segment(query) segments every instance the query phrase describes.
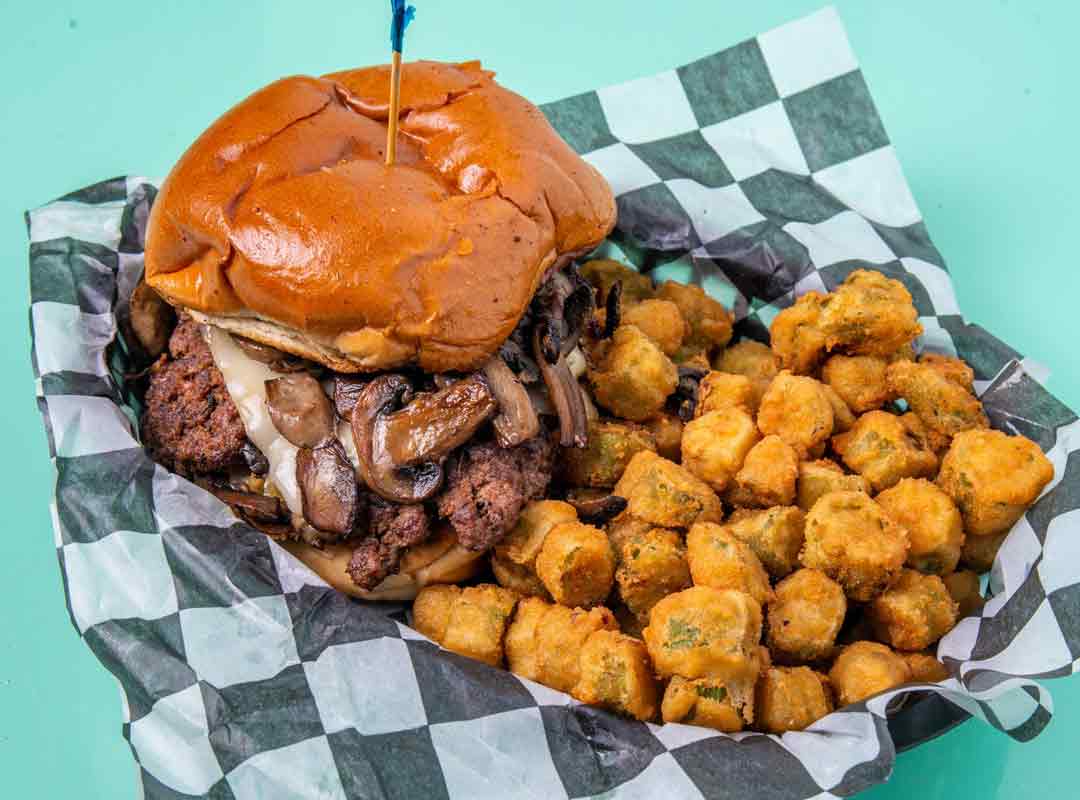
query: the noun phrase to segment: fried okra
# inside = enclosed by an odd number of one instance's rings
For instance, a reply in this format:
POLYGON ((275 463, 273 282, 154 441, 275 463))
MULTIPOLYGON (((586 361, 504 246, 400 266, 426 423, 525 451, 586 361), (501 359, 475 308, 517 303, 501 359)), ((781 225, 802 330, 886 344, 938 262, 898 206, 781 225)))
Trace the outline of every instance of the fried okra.
POLYGON ((621 323, 635 326, 656 343, 665 354, 670 357, 676 354, 689 334, 689 326, 677 305, 669 300, 653 299, 645 299, 638 303, 630 306, 622 312, 621 323))
POLYGON ((958 605, 958 617, 965 617, 979 612, 986 602, 981 592, 980 580, 978 574, 970 570, 959 570, 943 577, 942 579, 950 595, 958 605))
POLYGON ((416 597, 413 608, 414 626, 421 633, 437 642, 450 651, 497 666, 503 662, 503 639, 509 619, 520 596, 515 592, 495 585, 483 584, 463 589, 454 585, 433 585, 423 588, 416 597))
POLYGON ((959 384, 969 392, 974 392, 974 370, 961 359, 956 357, 927 352, 922 354, 918 358, 919 364, 928 366, 936 370, 942 375, 959 384))
POLYGON ((938 369, 928 364, 909 361, 899 361, 889 365, 887 372, 889 386, 897 396, 904 398, 912 411, 931 429, 948 436, 953 436, 961 431, 988 427, 988 421, 980 401, 963 386, 946 376, 938 369))
POLYGON ((735 408, 740 409, 751 415, 756 414, 757 406, 752 381, 743 375, 711 371, 700 382, 694 416, 699 417, 709 412, 735 408))
POLYGON ((616 416, 630 421, 641 422, 657 414, 678 383, 678 372, 675 365, 654 342, 634 325, 620 325, 611 338, 598 348, 598 368, 589 372, 595 402, 616 416))
POLYGON ((957 504, 963 517, 965 529, 971 538, 1007 531, 1036 499, 1055 474, 1053 466, 1035 443, 1022 436, 1010 436, 995 430, 972 430, 956 434, 943 462, 937 483, 957 504))
POLYGON ((922 445, 897 416, 883 411, 870 411, 858 418, 851 430, 833 437, 832 446, 847 466, 867 479, 875 491, 887 489, 906 477, 932 477, 938 465, 937 456, 922 445))
POLYGON ((650 418, 643 423, 653 436, 656 443, 656 452, 664 458, 677 463, 681 458, 681 440, 684 426, 682 420, 676 415, 662 413, 650 418))
POLYGON ((847 356, 837 354, 827 359, 822 368, 822 381, 831 387, 855 414, 861 414, 874 409, 879 409, 893 397, 886 378, 887 363, 884 358, 873 356, 847 356))
POLYGON ((710 488, 686 469, 649 451, 641 451, 632 458, 613 493, 628 500, 626 515, 658 527, 687 528, 699 521, 719 521, 722 513, 720 500, 710 488))
POLYGON ((827 349, 853 355, 873 355, 887 357, 910 343, 923 332, 911 296, 903 284, 876 271, 868 270, 855 270, 823 301, 818 324, 825 337, 827 349))
POLYGON ((859 491, 869 494, 871 490, 869 483, 864 477, 845 473, 842 467, 827 458, 822 460, 800 462, 798 469, 796 500, 797 506, 805 512, 809 511, 821 496, 834 491, 859 491))
POLYGON ((807 515, 804 544, 799 558, 804 566, 820 570, 840 584, 849 598, 859 602, 867 602, 894 583, 906 559, 908 544, 906 531, 885 514, 884 510, 863 492, 834 492, 822 496, 807 515))
POLYGON ((605 305, 610 288, 617 282, 621 284, 621 298, 623 305, 628 306, 654 296, 654 284, 650 277, 613 260, 597 259, 585 263, 581 269, 581 274, 599 293, 599 306, 605 305))
POLYGON ((761 437, 752 417, 741 409, 730 408, 709 412, 685 425, 681 446, 683 466, 715 490, 723 492, 741 467, 748 453, 761 437))
POLYGON ((990 571, 998 552, 1003 545, 1010 531, 1006 530, 998 533, 983 535, 967 535, 961 553, 961 564, 981 574, 990 571))
POLYGON ((799 456, 798 452, 777 435, 769 435, 754 445, 748 453, 727 492, 726 500, 733 505, 744 507, 768 507, 789 505, 794 501, 798 474, 799 456))
POLYGON ((536 573, 556 602, 573 607, 588 607, 601 603, 609 595, 614 581, 615 559, 607 534, 595 527, 577 522, 566 522, 555 526, 548 534, 536 559, 536 573))
POLYGON ((827 296, 817 292, 808 292, 798 298, 793 305, 779 312, 772 322, 770 328, 771 349, 779 360, 781 367, 798 375, 805 375, 815 372, 826 352, 826 336, 819 326, 823 306, 827 296))
POLYGON ((831 686, 826 676, 807 667, 771 667, 764 672, 756 687, 754 711, 758 729, 775 734, 804 729, 833 710, 831 686))
POLYGON ((950 497, 929 480, 907 478, 877 495, 875 500, 891 518, 905 529, 908 535, 909 549, 906 564, 922 573, 944 575, 954 571, 959 560, 964 537, 961 515, 950 497))
POLYGON ((778 583, 774 590, 774 598, 768 605, 766 617, 766 643, 774 659, 781 663, 807 663, 826 659, 832 654, 838 634, 844 622, 847 611, 847 602, 842 586, 819 570, 803 568, 795 572, 778 583))
POLYGON ((951 443, 951 437, 927 426, 920 417, 913 412, 909 411, 898 417, 918 447, 932 452, 941 460, 951 443))
POLYGON ((724 526, 713 523, 698 523, 691 528, 686 538, 686 553, 691 575, 696 586, 707 586, 719 589, 735 589, 750 595, 759 603, 765 603, 772 595, 768 575, 752 549, 724 526))
POLYGON ((518 564, 506 558, 496 551, 492 551, 491 558, 491 564, 492 572, 498 584, 503 587, 517 592, 523 596, 532 596, 550 599, 550 595, 540 579, 532 568, 518 564))
POLYGON ((692 680, 675 675, 670 681, 664 693, 661 711, 663 722, 679 723, 712 728, 729 733, 741 731, 745 725, 751 723, 754 717, 753 692, 737 687, 734 692, 724 682, 708 678, 692 680))
POLYGON ((631 423, 598 420, 589 423, 587 445, 583 448, 565 448, 562 452, 563 474, 566 481, 573 487, 611 488, 616 484, 633 455, 642 450, 656 450, 656 440, 645 427, 631 423))
MULTIPOLYGON (((833 433, 840 433, 848 431, 855 423, 856 417, 840 396, 828 384, 821 384, 821 389, 833 410, 833 433)), ((822 451, 817 454, 817 456, 824 455, 822 451)), ((824 445, 823 441, 819 447, 824 445)))
POLYGON ((905 660, 884 644, 866 641, 858 641, 844 648, 833 664, 829 672, 829 678, 839 706, 844 706, 861 701, 881 692, 901 685, 911 680, 911 671, 905 660))
POLYGON ((805 514, 798 508, 791 506, 775 506, 767 509, 740 509, 735 511, 724 524, 725 528, 750 547, 772 578, 777 579, 785 577, 798 566, 798 558, 804 537, 805 514))
POLYGON ((933 654, 920 652, 900 653, 911 673, 910 681, 918 683, 938 683, 949 678, 950 674, 947 668, 933 654))
POLYGON ((895 584, 873 600, 868 611, 876 637, 898 650, 917 651, 927 648, 956 625, 958 607, 938 575, 925 575, 910 569, 905 569, 895 584))
POLYGON ((685 341, 687 346, 699 348, 707 352, 727 345, 732 336, 733 316, 721 303, 710 297, 700 286, 682 284, 666 280, 655 293, 657 298, 674 302, 691 329, 685 341))
POLYGON ((550 604, 538 598, 527 598, 521 601, 506 634, 505 645, 507 662, 510 670, 519 675, 559 690, 569 692, 580 680, 580 653, 590 635, 597 630, 617 630, 617 623, 611 611, 603 607, 597 607, 587 610, 550 604))
POLYGON ((579 663, 579 679, 571 691, 572 695, 583 703, 603 706, 641 720, 651 720, 656 716, 658 701, 658 688, 644 644, 639 640, 612 630, 598 630, 591 633, 580 652, 579 663))
POLYGON ((709 678, 727 682, 755 680, 760 670, 761 656, 759 649, 762 621, 760 605, 748 594, 734 590, 722 590, 704 586, 696 586, 663 598, 652 608, 649 624, 642 634, 657 674, 663 677, 709 678))
POLYGON ((776 434, 791 446, 803 457, 816 446, 825 442, 833 432, 834 416, 832 405, 819 382, 811 378, 798 376, 784 370, 775 378, 761 401, 757 419, 759 429, 764 435, 776 434))
POLYGON ((713 369, 720 372, 745 376, 751 381, 753 396, 753 409, 757 408, 769 385, 780 369, 777 357, 768 346, 753 340, 745 339, 723 350, 713 362, 713 369))
POLYGON ((616 578, 620 597, 628 609, 640 620, 647 621, 649 612, 658 601, 669 594, 683 590, 691 585, 691 577, 682 537, 674 531, 660 528, 653 528, 644 533, 631 536, 624 540, 618 550, 618 566, 616 578))
POLYGON ((577 511, 568 503, 555 500, 540 500, 529 502, 522 511, 514 527, 495 547, 494 556, 502 561, 520 566, 531 572, 535 572, 535 563, 548 533, 558 524, 577 521, 577 511))

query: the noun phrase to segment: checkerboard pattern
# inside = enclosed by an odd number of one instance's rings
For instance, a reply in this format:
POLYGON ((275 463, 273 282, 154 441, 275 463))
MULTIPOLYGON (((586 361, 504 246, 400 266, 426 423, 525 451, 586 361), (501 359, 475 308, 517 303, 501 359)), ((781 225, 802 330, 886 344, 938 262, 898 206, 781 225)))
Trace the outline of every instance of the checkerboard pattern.
POLYGON ((991 576, 992 601, 941 641, 939 652, 953 674, 943 685, 899 689, 837 712, 801 733, 725 735, 690 726, 641 724, 578 704, 564 694, 444 651, 407 627, 402 607, 365 605, 336 593, 274 543, 240 522, 216 499, 152 462, 136 441, 139 403, 122 380, 132 363, 117 322, 142 271, 142 237, 156 185, 143 178, 122 178, 91 186, 28 214, 36 388, 57 475, 52 517, 70 616, 83 639, 123 686, 126 735, 139 766, 144 797, 302 798, 733 797, 820 798, 848 796, 889 776, 895 752, 887 710, 929 692, 1021 740, 1033 737, 1049 722, 1051 698, 1033 679, 1071 674, 1080 654, 1080 537, 1076 532, 1080 493, 1080 421, 1042 388, 1018 354, 960 316, 943 261, 931 243, 836 15, 827 10, 677 70, 553 103, 544 110, 567 140, 608 177, 618 195, 619 225, 609 249, 657 276, 697 281, 737 310, 742 335, 763 337, 772 316, 802 290, 832 288, 854 267, 868 263, 904 281, 918 303, 928 348, 958 353, 974 365, 993 425, 1030 436, 1044 448, 1058 469, 1055 481, 1010 535, 991 576))

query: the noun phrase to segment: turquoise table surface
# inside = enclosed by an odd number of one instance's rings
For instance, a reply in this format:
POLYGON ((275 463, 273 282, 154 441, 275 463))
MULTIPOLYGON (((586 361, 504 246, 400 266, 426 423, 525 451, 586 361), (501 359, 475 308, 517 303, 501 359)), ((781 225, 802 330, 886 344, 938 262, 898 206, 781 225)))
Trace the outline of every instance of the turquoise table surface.
MULTIPOLYGON (((4 616, 0 629, 0 772, 3 797, 129 798, 136 795, 135 768, 121 732, 121 701, 115 682, 77 637, 65 609, 48 513, 52 472, 34 398, 29 356, 26 239, 21 211, 91 182, 129 172, 162 177, 187 144, 220 112, 254 89, 285 73, 315 73, 386 60, 388 15, 386 0, 190 0, 154 3, 125 0, 5 0, 0 6, 3 127, 0 139, 0 243, 7 273, 0 299, 4 385, 0 408, 9 447, 0 463, 0 481, 8 520, 0 563, 4 616)), ((854 0, 836 3, 932 235, 952 270, 964 314, 1053 371, 1049 387, 1074 408, 1080 408, 1080 370, 1075 353, 1080 277, 1073 238, 1080 229, 1080 150, 1077 146, 1080 6, 1063 0, 912 0, 897 4, 854 0)), ((755 2, 622 0, 500 0, 415 0, 420 12, 406 42, 406 58, 483 59, 511 87, 539 102, 671 68, 819 8, 821 0, 767 0, 755 2)), ((1023 746, 974 721, 899 758, 891 782, 864 795, 871 798, 1016 798, 1077 796, 1076 740, 1080 737, 1080 680, 1052 682, 1057 715, 1042 737, 1023 746)))

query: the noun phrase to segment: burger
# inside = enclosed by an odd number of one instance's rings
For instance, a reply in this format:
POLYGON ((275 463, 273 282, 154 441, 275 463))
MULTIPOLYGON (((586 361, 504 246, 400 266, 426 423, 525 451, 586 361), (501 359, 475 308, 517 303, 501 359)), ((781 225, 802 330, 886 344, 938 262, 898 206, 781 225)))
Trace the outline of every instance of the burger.
POLYGON ((157 461, 216 493, 250 523, 280 541, 333 586, 362 598, 408 601, 425 583, 462 580, 479 568, 479 557, 512 528, 524 504, 547 492, 557 448, 585 445, 590 402, 577 381, 585 367, 578 340, 593 316, 594 294, 574 264, 603 241, 615 223, 615 200, 605 180, 561 139, 534 105, 498 84, 479 63, 415 62, 403 67, 396 163, 385 165, 390 82, 388 66, 278 80, 242 101, 210 126, 185 152, 160 188, 147 223, 144 281, 130 300, 135 337, 156 360, 150 368, 141 427, 144 442, 157 461))

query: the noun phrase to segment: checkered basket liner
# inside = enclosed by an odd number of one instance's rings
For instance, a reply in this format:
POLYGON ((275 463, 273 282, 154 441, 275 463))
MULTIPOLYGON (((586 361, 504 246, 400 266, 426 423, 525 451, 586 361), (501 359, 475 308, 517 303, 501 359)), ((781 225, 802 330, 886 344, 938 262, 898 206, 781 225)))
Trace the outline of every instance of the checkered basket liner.
POLYGON ((1080 432, 1076 416, 1044 390, 1030 364, 982 329, 962 320, 943 260, 931 242, 836 14, 828 9, 676 70, 554 102, 543 109, 565 139, 606 175, 618 196, 619 224, 608 249, 660 278, 697 282, 735 309, 742 335, 763 338, 772 316, 802 291, 832 289, 853 269, 868 264, 904 282, 916 300, 928 349, 959 354, 974 366, 993 426, 1035 439, 1054 463, 1057 477, 1011 533, 992 568, 989 603, 943 639, 938 652, 953 676, 942 684, 898 689, 833 713, 802 733, 725 735, 703 728, 628 721, 524 679, 441 650, 408 627, 403 607, 364 605, 333 591, 277 545, 236 519, 220 501, 152 462, 137 441, 138 400, 123 387, 130 364, 116 317, 142 272, 143 235, 156 183, 135 176, 99 183, 28 213, 35 385, 57 476, 52 516, 69 612, 78 632, 123 688, 125 726, 146 798, 275 798, 844 797, 888 778, 896 754, 886 713, 905 698, 928 691, 1021 741, 1037 735, 1051 718, 1051 697, 1034 679, 1073 673, 1080 648, 1080 432))

